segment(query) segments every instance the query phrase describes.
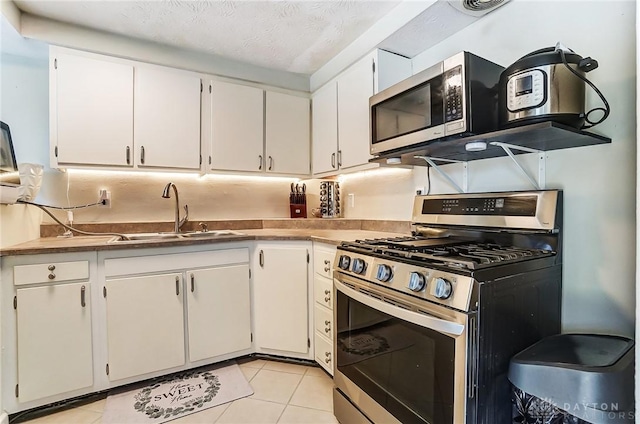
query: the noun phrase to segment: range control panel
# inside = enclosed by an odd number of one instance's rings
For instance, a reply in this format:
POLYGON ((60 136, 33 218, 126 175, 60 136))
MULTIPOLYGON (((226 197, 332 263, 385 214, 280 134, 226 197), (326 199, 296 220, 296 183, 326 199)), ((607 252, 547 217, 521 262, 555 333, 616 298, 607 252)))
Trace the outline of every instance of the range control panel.
POLYGON ((537 196, 521 196, 519 197, 488 197, 466 198, 452 198, 424 199, 422 205, 422 214, 476 215, 520 216, 535 216, 537 205, 537 196))

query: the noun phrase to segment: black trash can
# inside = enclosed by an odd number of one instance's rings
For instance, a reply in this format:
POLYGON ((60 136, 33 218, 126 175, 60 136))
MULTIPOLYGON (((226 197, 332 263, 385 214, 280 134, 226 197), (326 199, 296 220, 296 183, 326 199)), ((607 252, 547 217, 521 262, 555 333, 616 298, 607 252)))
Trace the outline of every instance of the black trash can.
POLYGON ((585 334, 561 334, 545 338, 511 358, 509 370, 509 379, 513 385, 512 399, 513 413, 513 423, 524 424, 628 424, 635 423, 634 396, 634 370, 635 348, 634 341, 626 337, 607 335, 585 334))

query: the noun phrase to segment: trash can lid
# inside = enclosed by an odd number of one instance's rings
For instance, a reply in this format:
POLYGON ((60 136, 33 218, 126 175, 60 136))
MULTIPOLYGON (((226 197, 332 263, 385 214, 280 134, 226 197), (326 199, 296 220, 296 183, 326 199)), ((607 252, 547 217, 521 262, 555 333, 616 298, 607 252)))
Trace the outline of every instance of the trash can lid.
POLYGON ((516 355, 512 358, 512 362, 519 363, 540 364, 581 368, 590 367, 606 367, 611 366, 620 360, 634 345, 634 341, 625 337, 609 335, 583 334, 562 334, 548 337, 516 355))

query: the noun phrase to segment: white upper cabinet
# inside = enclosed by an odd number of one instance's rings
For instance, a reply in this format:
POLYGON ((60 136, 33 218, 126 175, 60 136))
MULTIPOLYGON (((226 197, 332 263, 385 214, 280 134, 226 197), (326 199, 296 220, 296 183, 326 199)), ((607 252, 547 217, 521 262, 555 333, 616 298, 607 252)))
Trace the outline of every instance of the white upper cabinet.
POLYGON ((381 50, 376 50, 357 62, 313 94, 313 175, 333 173, 338 170, 353 170, 378 166, 377 164, 369 164, 370 154, 369 98, 378 92, 398 82, 411 76, 411 61, 407 58, 381 50))
POLYGON ((52 153, 52 167, 71 165, 94 165, 132 167, 134 122, 133 124, 134 66, 64 53, 52 50, 50 80, 50 129, 52 153))
POLYGON ((336 82, 332 82, 327 84, 315 92, 312 97, 312 170, 314 174, 326 173, 337 170, 338 132, 337 97, 336 82))
POLYGON ((266 91, 266 98, 265 149, 266 163, 266 171, 270 173, 310 175, 310 102, 308 98, 300 97, 276 92, 266 91))
POLYGON ((211 117, 210 153, 209 162, 211 170, 244 171, 260 172, 265 169, 264 146, 264 91, 258 88, 219 81, 211 81, 210 111, 211 117))
POLYGON ((135 69, 134 136, 136 151, 136 166, 141 167, 178 168, 200 170, 200 128, 201 82, 199 77, 185 72, 164 70, 147 67, 140 67, 135 69))

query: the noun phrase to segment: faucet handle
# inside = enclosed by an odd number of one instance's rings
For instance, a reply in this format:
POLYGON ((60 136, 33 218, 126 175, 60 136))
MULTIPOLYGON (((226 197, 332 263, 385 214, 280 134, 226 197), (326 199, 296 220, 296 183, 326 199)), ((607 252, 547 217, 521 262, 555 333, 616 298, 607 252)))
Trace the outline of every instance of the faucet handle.
POLYGON ((201 228, 202 232, 208 232, 208 224, 204 222, 199 222, 199 224, 198 224, 201 228))
POLYGON ((185 212, 185 216, 179 221, 178 229, 184 225, 188 220, 189 213, 188 209, 188 205, 185 205, 184 208, 185 212))

